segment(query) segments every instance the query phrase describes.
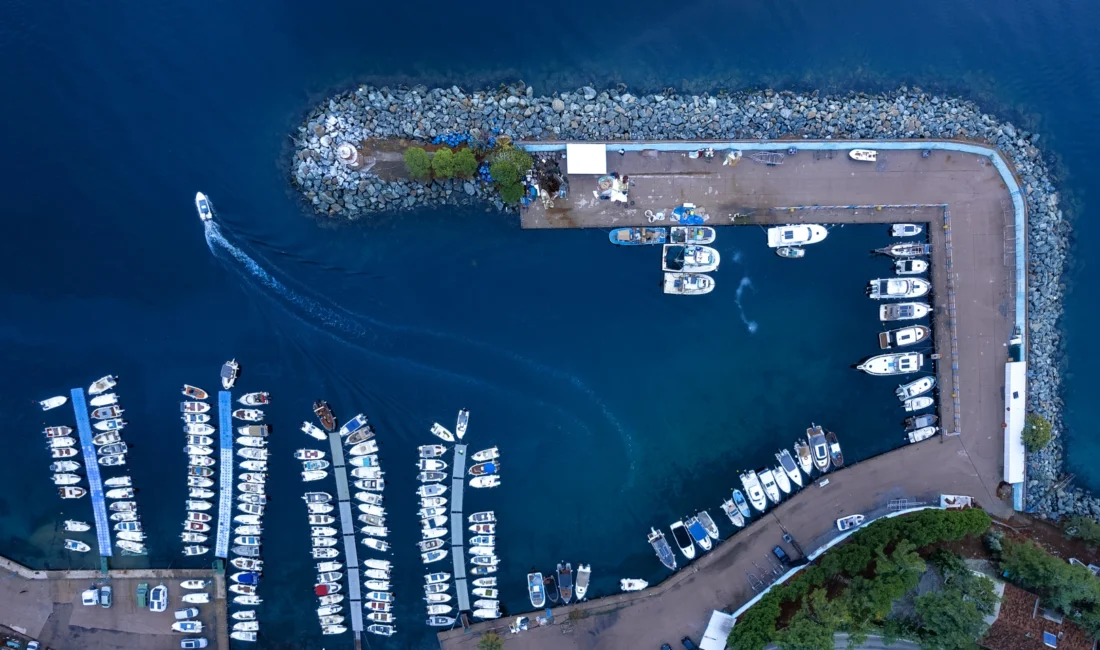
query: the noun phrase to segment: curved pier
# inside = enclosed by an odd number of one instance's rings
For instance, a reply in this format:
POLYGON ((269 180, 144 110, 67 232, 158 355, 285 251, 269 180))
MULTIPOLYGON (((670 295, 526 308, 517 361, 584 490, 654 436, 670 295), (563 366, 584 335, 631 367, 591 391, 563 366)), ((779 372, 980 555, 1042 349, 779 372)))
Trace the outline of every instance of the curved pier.
POLYGON ((111 526, 108 519, 96 448, 92 441, 93 435, 83 388, 72 388, 71 399, 80 440, 89 486, 89 494, 92 504, 99 554, 103 558, 111 557, 113 553, 110 537, 111 526))

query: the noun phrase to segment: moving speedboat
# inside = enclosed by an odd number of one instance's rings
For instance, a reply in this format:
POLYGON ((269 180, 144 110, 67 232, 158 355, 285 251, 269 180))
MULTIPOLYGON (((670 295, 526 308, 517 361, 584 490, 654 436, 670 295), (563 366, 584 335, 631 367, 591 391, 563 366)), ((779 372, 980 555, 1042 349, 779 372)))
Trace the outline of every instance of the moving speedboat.
POLYGON ((460 441, 464 436, 467 429, 469 417, 469 411, 466 409, 462 409, 458 412, 455 434, 460 441))
POLYGON ((922 441, 931 437, 938 431, 938 427, 934 426, 925 426, 912 431, 908 432, 907 436, 911 444, 922 441))
POLYGON ((620 587, 622 591, 627 592, 639 591, 648 587, 648 582, 640 579, 620 579, 620 587))
POLYGON ((105 392, 114 387, 117 383, 117 376, 111 375, 107 375, 97 380, 90 385, 88 391, 89 395, 98 395, 105 392))
POLYGON ((896 389, 895 393, 898 398, 903 401, 923 394, 932 390, 936 382, 935 376, 926 376, 901 385, 896 389))
POLYGON ((240 368, 235 359, 231 359, 223 364, 220 373, 221 381, 224 389, 228 390, 232 389, 240 373, 240 368))
POLYGON ((740 475, 740 479, 745 490, 749 501, 758 511, 763 512, 767 506, 767 501, 757 473, 750 470, 745 472, 740 475))
POLYGON ((64 405, 68 399, 66 396, 55 396, 39 402, 40 405, 43 411, 47 411, 64 405))
POLYGON ((802 478, 802 474, 798 467, 795 463, 789 451, 783 449, 774 455, 779 462, 782 469, 790 480, 799 487, 803 486, 802 478))
POLYGON ((201 192, 197 192, 195 198, 195 204, 200 220, 204 222, 212 220, 212 211, 210 203, 205 194, 201 192))
POLYGON ((844 465, 844 458, 836 435, 834 432, 828 431, 825 436, 829 447, 830 460, 834 467, 839 468, 844 465))
POLYGON ((712 546, 712 541, 704 528, 699 521, 697 517, 690 517, 685 524, 688 532, 697 544, 702 548, 704 552, 711 550, 712 546))
POLYGON ((900 259, 895 262, 895 271, 900 275, 917 275, 925 273, 929 267, 926 261, 918 259, 900 259))
POLYGON ((911 326, 879 333, 879 343, 881 349, 887 349, 911 345, 921 342, 930 336, 931 332, 930 328, 923 326, 911 326))
POLYGON ((918 298, 927 294, 932 286, 928 281, 918 278, 888 278, 884 279, 877 279, 870 281, 867 291, 869 297, 874 300, 905 298, 918 298))
POLYGON ((864 162, 877 162, 877 151, 866 149, 853 149, 849 151, 849 156, 852 160, 864 162))
POLYGON ((740 528, 744 526, 745 520, 743 515, 732 500, 728 499, 722 502, 722 508, 730 520, 736 527, 740 528))
POLYGON ((919 235, 923 230, 920 225, 907 223, 900 223, 891 225, 891 235, 895 237, 906 237, 919 235))
POLYGON ((773 248, 784 247, 797 247, 817 243, 825 239, 829 233, 825 227, 815 224, 792 224, 783 226, 768 228, 767 233, 768 246, 773 248))
POLYGON ((687 273, 665 272, 663 282, 663 293, 673 295, 702 295, 710 293, 714 289, 715 283, 711 276, 699 273, 687 273))
POLYGON ((720 262, 720 255, 717 250, 708 246, 696 245, 679 245, 667 244, 663 246, 662 265, 662 270, 668 272, 699 273, 707 273, 718 269, 720 262))
POLYGON ((448 442, 455 442, 455 437, 451 432, 438 423, 433 423, 430 432, 441 439, 448 442))
POLYGON ((923 354, 914 352, 906 353, 892 353, 874 356, 855 367, 869 374, 878 376, 910 373, 920 371, 923 365, 924 358, 923 354))
POLYGON ((243 405, 250 406, 256 406, 270 403, 270 394, 267 392, 253 392, 251 393, 247 393, 238 399, 238 402, 243 405))
POLYGON ((807 438, 811 452, 814 465, 820 472, 824 472, 828 470, 830 465, 830 459, 828 447, 823 429, 818 425, 812 425, 806 432, 807 438))
POLYGON ((933 398, 926 396, 919 397, 908 399, 903 402, 904 409, 908 412, 918 411, 930 407, 934 404, 933 398))
POLYGON ((695 558, 695 551, 692 539, 682 521, 677 520, 669 526, 674 539, 682 554, 689 560, 695 558))
MULTIPOLYGON (((445 446, 436 444, 434 445, 423 445, 418 447, 418 450, 420 458, 433 458, 441 456, 446 450, 445 446)), ((476 458, 477 454, 473 455, 475 460, 481 460, 476 458)))
POLYGON ((881 320, 885 322, 890 321, 910 320, 922 318, 928 315, 930 308, 927 303, 913 302, 906 302, 880 305, 879 311, 881 320))
POLYGON ((665 244, 667 240, 667 229, 658 227, 624 227, 612 229, 609 233, 609 239, 612 244, 623 246, 635 246, 665 244))

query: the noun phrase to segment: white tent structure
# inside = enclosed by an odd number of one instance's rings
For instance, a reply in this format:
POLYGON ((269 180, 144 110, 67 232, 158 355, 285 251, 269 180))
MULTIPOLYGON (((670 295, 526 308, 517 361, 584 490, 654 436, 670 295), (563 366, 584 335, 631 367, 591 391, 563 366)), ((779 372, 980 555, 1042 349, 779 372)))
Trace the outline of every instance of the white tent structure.
POLYGON ((728 614, 715 610, 712 614, 706 630, 700 641, 699 646, 700 650, 724 650, 730 633, 734 625, 735 618, 728 614))
POLYGON ((603 144, 577 143, 568 143, 566 147, 566 173, 570 175, 593 175, 602 176, 607 174, 607 146, 603 144))
POLYGON ((1019 361, 1006 363, 1005 375, 1004 454, 1004 481, 1013 485, 1025 482, 1026 461, 1022 433, 1025 425, 1026 411, 1026 362, 1019 361))

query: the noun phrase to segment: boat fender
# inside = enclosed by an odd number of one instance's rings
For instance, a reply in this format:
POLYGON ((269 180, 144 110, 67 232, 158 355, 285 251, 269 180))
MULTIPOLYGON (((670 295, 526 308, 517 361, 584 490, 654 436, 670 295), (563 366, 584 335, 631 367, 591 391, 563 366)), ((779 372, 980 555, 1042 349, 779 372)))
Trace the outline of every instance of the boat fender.
POLYGON ((665 213, 662 211, 655 213, 651 210, 646 209, 645 215, 649 223, 652 223, 656 221, 665 221, 665 213))

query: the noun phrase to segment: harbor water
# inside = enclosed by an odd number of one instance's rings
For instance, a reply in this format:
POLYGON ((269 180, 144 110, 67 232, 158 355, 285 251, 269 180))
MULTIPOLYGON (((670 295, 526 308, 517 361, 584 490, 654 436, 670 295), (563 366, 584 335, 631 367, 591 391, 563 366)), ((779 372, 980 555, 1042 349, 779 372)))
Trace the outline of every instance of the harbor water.
MULTIPOLYGON (((433 647, 425 625, 417 548, 416 445, 430 443, 433 420, 452 428, 458 408, 470 408, 469 450, 500 446, 503 485, 493 490, 466 489, 464 511, 496 510, 503 604, 511 612, 528 610, 524 575, 533 568, 547 572, 559 561, 592 564, 591 597, 612 593, 623 576, 658 581, 667 574, 644 539, 649 530, 707 507, 725 536, 733 532, 719 507, 741 470, 769 464, 813 421, 837 432, 849 464, 904 444, 894 380, 866 376, 849 367, 877 350, 877 306, 863 295, 867 280, 891 274, 888 261, 867 255, 890 239, 882 226, 836 227, 798 263, 775 257, 759 228, 722 228, 715 244, 723 258, 713 294, 695 299, 660 294, 660 249, 612 247, 605 231, 520 231, 515 217, 479 210, 422 211, 347 224, 318 224, 286 183, 288 134, 324 94, 357 82, 480 86, 523 78, 541 94, 588 85, 705 90, 762 86, 868 90, 908 83, 962 93, 1041 133, 1046 151, 1059 157, 1066 196, 1086 218, 1100 131, 1091 115, 1100 101, 1100 48, 1084 27, 1100 19, 1096 6, 1078 2, 1055 6, 936 1, 884 11, 865 1, 839 5, 696 2, 671 11, 665 3, 634 5, 613 31, 577 0, 554 4, 552 20, 528 20, 504 4, 245 3, 189 6, 158 1, 40 3, 18 0, 0 9, 0 48, 8 99, 0 108, 9 128, 4 238, 1 242, 0 396, 10 489, 0 494, 0 553, 38 568, 96 567, 96 558, 62 551, 62 519, 92 520, 89 499, 60 501, 50 480, 41 423, 74 425, 69 406, 44 414, 32 403, 114 372, 129 423, 125 437, 151 556, 112 559, 112 566, 205 567, 210 558, 183 558, 178 534, 186 497, 179 386, 187 382, 215 392, 221 362, 236 357, 243 366, 235 396, 254 390, 271 391, 271 505, 266 516, 261 647, 305 647, 320 640, 311 591, 314 571, 294 449, 324 446, 297 431, 316 398, 327 398, 342 420, 366 411, 381 439, 399 634, 372 647, 433 647), (210 195, 218 218, 204 227, 194 214, 194 191, 210 195), (847 33, 858 14, 860 38, 847 33)), ((1100 444, 1088 430, 1087 399, 1100 385, 1085 369, 1100 361, 1100 346, 1086 336, 1099 289, 1087 282, 1096 225, 1080 217, 1065 323, 1071 355, 1067 369, 1068 468, 1080 484, 1100 489, 1100 444)))

